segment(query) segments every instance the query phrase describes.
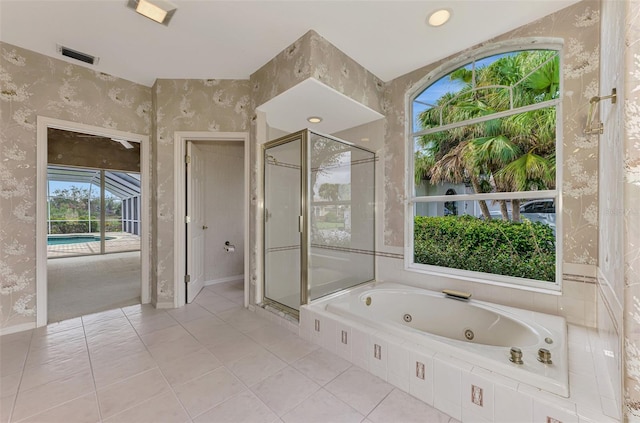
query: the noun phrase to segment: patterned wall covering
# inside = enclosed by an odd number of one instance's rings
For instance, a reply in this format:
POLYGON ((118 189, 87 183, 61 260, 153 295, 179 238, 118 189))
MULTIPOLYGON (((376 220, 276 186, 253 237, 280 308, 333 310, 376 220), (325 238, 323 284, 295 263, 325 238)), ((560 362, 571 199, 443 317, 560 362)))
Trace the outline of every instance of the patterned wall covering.
POLYGON ((111 128, 141 134, 149 134, 151 118, 151 92, 149 88, 105 74, 97 72, 4 43, 0 43, 0 293, 0 327, 4 327, 35 322, 35 283, 36 255, 35 247, 36 179, 36 116, 39 115, 101 127, 111 128))
POLYGON ((258 156, 260 150, 256 135, 255 114, 259 106, 308 78, 312 77, 374 110, 382 112, 384 87, 383 82, 329 42, 314 31, 309 31, 250 76, 250 83, 252 88, 251 109, 251 161, 252 165, 250 178, 251 184, 250 224, 250 259, 251 287, 250 298, 253 303, 255 296, 255 282, 259 279, 256 264, 258 244, 256 238, 257 228, 260 223, 258 212, 259 199, 262 190, 258 188, 258 175, 260 162, 258 156))
MULTIPOLYGON (((588 107, 588 100, 597 93, 599 68, 599 2, 585 1, 560 11, 482 44, 493 43, 522 37, 556 37, 564 39, 564 55, 563 139, 565 155, 563 159, 564 245, 564 262, 595 265, 597 257, 597 137, 586 137, 582 133, 588 107)), ((387 89, 387 144, 385 152, 385 175, 384 236, 386 245, 400 247, 404 241, 404 201, 405 123, 405 93, 431 71, 452 58, 451 57, 412 72, 389 83, 387 89)), ((471 48, 460 54, 470 53, 471 48)))
POLYGON ((158 304, 168 304, 172 306, 174 299, 174 253, 174 177, 174 132, 182 131, 245 132, 249 127, 250 87, 248 80, 157 80, 154 86, 156 121, 156 129, 153 135, 154 141, 154 153, 153 164, 157 177, 154 183, 157 210, 155 215, 154 230, 157 251, 154 257, 157 273, 154 285, 157 290, 156 300, 158 304))
POLYGON ((628 421, 640 421, 640 2, 626 0, 625 45, 625 54, 623 103, 625 116, 624 137, 624 243, 625 319, 625 330, 626 372, 625 391, 628 421))

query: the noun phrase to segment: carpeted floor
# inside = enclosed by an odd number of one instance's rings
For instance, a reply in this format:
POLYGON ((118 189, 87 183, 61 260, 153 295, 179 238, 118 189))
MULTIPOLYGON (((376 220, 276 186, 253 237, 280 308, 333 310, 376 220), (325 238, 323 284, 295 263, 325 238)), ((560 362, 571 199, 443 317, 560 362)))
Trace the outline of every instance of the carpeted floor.
POLYGON ((48 276, 48 323, 55 322, 101 311, 124 307, 140 303, 141 279, 140 251, 102 255, 49 259, 47 264, 48 276))

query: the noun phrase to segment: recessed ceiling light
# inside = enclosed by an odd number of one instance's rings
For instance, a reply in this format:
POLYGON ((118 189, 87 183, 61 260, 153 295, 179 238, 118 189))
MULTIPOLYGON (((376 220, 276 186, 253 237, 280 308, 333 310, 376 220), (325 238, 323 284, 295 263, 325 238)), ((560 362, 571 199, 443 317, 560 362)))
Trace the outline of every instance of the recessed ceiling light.
POLYGON ((428 24, 432 26, 436 27, 440 26, 444 24, 450 19, 451 15, 451 11, 447 9, 440 9, 431 13, 428 18, 428 24))
POLYGON ((175 5, 165 0, 128 0, 127 6, 133 9, 140 14, 161 24, 168 25, 170 19, 171 19, 177 8, 175 5))
POLYGON ((365 137, 361 138, 362 143, 363 142, 367 142, 371 140, 367 137, 365 137))
POLYGON ((307 118, 308 122, 313 123, 320 123, 323 119, 320 117, 316 116, 312 116, 307 118))

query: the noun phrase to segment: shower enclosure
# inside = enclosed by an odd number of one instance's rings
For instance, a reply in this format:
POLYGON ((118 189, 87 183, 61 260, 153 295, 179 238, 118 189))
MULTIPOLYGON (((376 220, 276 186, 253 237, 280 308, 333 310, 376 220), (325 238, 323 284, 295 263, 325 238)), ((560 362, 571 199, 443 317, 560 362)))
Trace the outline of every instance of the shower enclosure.
POLYGON ((333 137, 304 130, 267 143, 263 148, 264 180, 264 302, 296 316, 300 306, 321 297, 374 279, 374 206, 375 153, 333 137))

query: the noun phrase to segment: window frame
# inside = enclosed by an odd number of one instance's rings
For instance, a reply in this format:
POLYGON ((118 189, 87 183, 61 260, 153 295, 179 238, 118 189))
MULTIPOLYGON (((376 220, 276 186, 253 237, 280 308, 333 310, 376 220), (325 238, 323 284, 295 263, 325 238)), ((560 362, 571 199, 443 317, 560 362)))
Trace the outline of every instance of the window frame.
POLYGON ((564 93, 564 80, 562 71, 564 61, 563 40, 558 38, 535 37, 531 38, 508 40, 498 43, 483 46, 464 53, 436 67, 412 86, 405 94, 405 148, 406 152, 405 197, 405 234, 404 269, 411 272, 538 292, 560 294, 562 287, 563 221, 562 217, 563 207, 562 201, 563 123, 562 104, 564 93), (416 196, 414 178, 415 138, 428 132, 438 132, 453 127, 458 127, 520 113, 545 107, 556 107, 556 164, 556 182, 554 190, 473 194, 458 194, 452 199, 452 195, 424 196, 416 196), (539 199, 554 199, 556 208, 556 259, 555 282, 543 281, 467 270, 415 263, 414 258, 414 238, 415 204, 423 202, 468 201, 510 199, 519 197, 527 202, 539 199), (487 116, 425 130, 414 131, 414 119, 413 110, 414 100, 431 85, 454 70, 471 63, 495 55, 526 50, 554 50, 558 52, 560 73, 559 84, 560 96, 556 99, 497 113, 487 116))

